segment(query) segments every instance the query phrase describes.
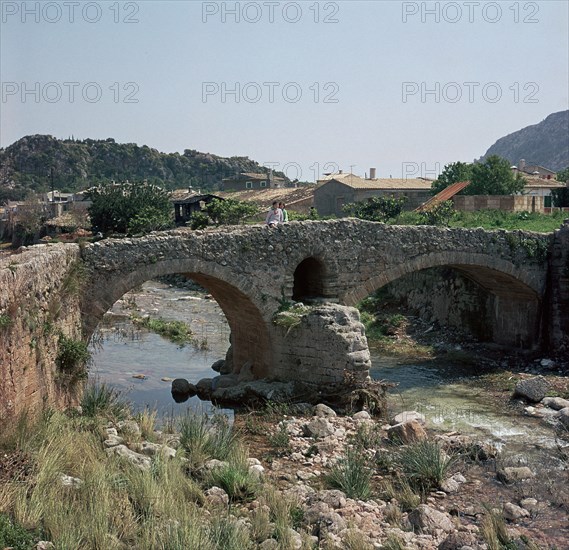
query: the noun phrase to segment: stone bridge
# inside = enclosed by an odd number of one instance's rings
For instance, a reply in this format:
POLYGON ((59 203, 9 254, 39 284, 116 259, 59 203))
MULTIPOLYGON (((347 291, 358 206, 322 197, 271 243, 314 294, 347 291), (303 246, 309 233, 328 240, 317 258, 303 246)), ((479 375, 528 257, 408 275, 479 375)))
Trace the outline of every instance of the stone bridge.
POLYGON ((65 377, 56 372, 59 334, 87 341, 107 310, 128 291, 150 279, 167 274, 184 274, 206 288, 224 311, 231 329, 235 374, 248 363, 255 377, 327 384, 341 381, 347 371, 366 377, 370 359, 357 311, 350 307, 384 285, 421 270, 439 267, 450 267, 481 288, 491 298, 483 320, 490 328, 491 341, 517 347, 567 349, 569 326, 569 224, 553 234, 407 226, 393 226, 356 220, 292 222, 272 230, 264 226, 233 227, 206 231, 174 230, 137 238, 105 240, 81 247, 74 245, 46 245, 33 247, 3 260, 0 264, 0 398, 0 416, 21 408, 19 396, 32 403, 65 401, 70 393, 65 377), (313 304, 313 309, 296 329, 288 330, 274 323, 274 316, 282 305, 292 300, 313 304))

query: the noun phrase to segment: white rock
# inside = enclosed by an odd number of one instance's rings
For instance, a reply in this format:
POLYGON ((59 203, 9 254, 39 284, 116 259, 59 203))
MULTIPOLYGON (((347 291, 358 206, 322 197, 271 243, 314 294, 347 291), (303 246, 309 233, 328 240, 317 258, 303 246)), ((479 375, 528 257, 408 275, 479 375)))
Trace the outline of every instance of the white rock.
POLYGON ((364 410, 358 412, 353 415, 353 418, 357 420, 370 420, 371 418, 371 416, 369 412, 364 410))
POLYGON ((392 426, 398 424, 411 421, 418 421, 421 425, 425 425, 426 420, 424 415, 416 411, 404 411, 393 417, 390 423, 392 426))
POLYGON ((315 406, 314 411, 315 416, 322 417, 336 417, 337 415, 335 411, 331 408, 323 404, 319 404, 315 406))
POLYGON ((105 450, 108 456, 116 455, 126 459, 136 466, 145 471, 149 470, 151 466, 151 459, 148 457, 133 451, 124 445, 117 445, 119 446, 114 446, 105 450))
POLYGON ((81 479, 70 476, 65 474, 61 474, 60 476, 60 480, 63 486, 77 488, 83 485, 83 481, 81 479))

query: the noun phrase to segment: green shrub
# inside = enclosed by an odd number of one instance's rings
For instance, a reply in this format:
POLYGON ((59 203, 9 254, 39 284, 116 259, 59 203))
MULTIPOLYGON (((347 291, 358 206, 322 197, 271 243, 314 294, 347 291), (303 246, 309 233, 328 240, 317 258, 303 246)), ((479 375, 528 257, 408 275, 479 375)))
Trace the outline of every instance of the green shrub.
POLYGON ((456 214, 453 201, 449 200, 447 201, 439 202, 419 214, 423 224, 438 226, 448 226, 456 214))
POLYGON ((59 368, 66 373, 71 374, 77 374, 83 372, 84 368, 92 356, 88 349, 88 345, 83 341, 73 339, 61 334, 59 338, 58 347, 58 354, 56 359, 56 363, 59 368))
POLYGON ((275 433, 270 433, 267 438, 270 445, 280 452, 284 452, 290 449, 290 437, 285 424, 280 422, 278 429, 275 433))
POLYGON ((209 217, 206 213, 199 211, 200 212, 195 212, 191 215, 189 220, 187 223, 192 230, 200 230, 204 229, 208 226, 210 221, 209 217))
POLYGON ((12 324, 12 320, 9 315, 3 314, 1 315, 0 316, 0 330, 4 329, 8 327, 12 324))
POLYGON ((445 479, 451 467, 455 462, 455 458, 445 454, 438 443, 426 440, 406 447, 401 450, 399 457, 399 462, 403 472, 412 486, 423 493, 427 493, 432 489, 437 489, 445 479))
POLYGON ((15 523, 7 516, 1 513, 0 514, 0 548, 9 548, 15 550, 30 550, 35 548, 34 540, 36 540, 32 534, 21 526, 15 523))
POLYGON ((341 490, 350 498, 359 499, 364 500, 368 498, 371 492, 371 478, 373 473, 371 469, 366 466, 366 456, 358 449, 353 448, 347 450, 345 456, 339 459, 325 478, 330 486, 341 490))
POLYGON ((383 222, 396 218, 400 215, 407 200, 406 197, 397 198, 391 197, 374 197, 364 201, 347 204, 343 208, 346 213, 352 216, 365 220, 383 222))

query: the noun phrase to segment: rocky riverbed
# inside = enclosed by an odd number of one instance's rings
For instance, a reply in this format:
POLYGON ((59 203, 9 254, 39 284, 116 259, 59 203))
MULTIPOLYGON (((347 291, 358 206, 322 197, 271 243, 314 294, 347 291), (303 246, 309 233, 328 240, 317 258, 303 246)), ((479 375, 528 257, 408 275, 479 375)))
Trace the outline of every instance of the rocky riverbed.
MULTIPOLYGON (((300 541, 309 533, 313 543, 328 548, 507 548, 506 541, 493 546, 492 530, 500 532, 501 525, 514 548, 567 548, 569 501, 567 492, 568 432, 564 402, 554 398, 568 398, 567 361, 523 354, 513 354, 465 340, 463 335, 447 334, 442 328, 419 327, 411 337, 410 351, 429 345, 433 355, 424 358, 426 367, 419 366, 416 356, 389 360, 379 354, 373 364, 380 377, 399 381, 401 394, 394 392, 390 401, 393 415, 419 405, 418 418, 399 427, 397 438, 387 418, 375 419, 365 411, 340 415, 322 406, 278 407, 262 412, 237 411, 234 425, 242 431, 256 469, 269 484, 300 504, 303 518, 293 539, 300 541), (400 456, 423 440, 438 444, 443 455, 453 459, 445 480, 425 491, 405 485, 400 456), (353 448, 358 450, 370 475, 370 494, 366 499, 351 498, 330 488, 327 477, 337 464, 342 462, 353 448), (529 395, 515 386, 526 379, 535 392, 529 395), (444 407, 455 415, 450 423, 444 407)), ((160 379, 181 376, 193 380, 212 375, 209 365, 224 355, 228 339, 225 333, 218 343, 212 333, 207 342, 215 347, 212 360, 197 372, 189 374, 187 364, 176 371, 169 365, 145 372, 147 379, 134 382, 142 388, 154 382, 169 394, 169 385, 160 379)), ((182 290, 166 309, 163 301, 146 287, 134 297, 140 313, 183 315, 176 305, 198 304, 193 314, 203 318, 201 307, 213 305, 201 295, 184 299, 182 290)), ((243 507, 245 515, 264 505, 255 500, 243 507)), ((278 548, 278 541, 268 536, 262 548, 278 548)), ((408 339, 409 335, 393 334, 393 341, 408 339)), ((216 498, 226 499, 216 488, 216 498)), ((119 307, 129 304, 128 296, 119 307)))

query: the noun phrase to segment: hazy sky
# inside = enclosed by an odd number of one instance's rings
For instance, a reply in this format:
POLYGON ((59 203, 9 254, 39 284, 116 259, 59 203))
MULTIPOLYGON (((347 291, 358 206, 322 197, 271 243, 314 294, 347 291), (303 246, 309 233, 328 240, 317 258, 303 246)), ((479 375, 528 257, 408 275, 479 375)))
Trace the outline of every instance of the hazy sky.
POLYGON ((194 149, 224 156, 243 155, 285 171, 289 177, 313 181, 329 162, 362 175, 371 167, 377 167, 379 177, 432 176, 437 167, 456 160, 471 161, 483 154, 496 139, 569 107, 569 21, 567 0, 486 2, 304 1, 296 2, 106 1, 18 2, 1 0, 0 50, 2 93, 0 105, 0 148, 28 134, 50 134, 60 138, 106 138, 148 145, 166 153, 194 149))

